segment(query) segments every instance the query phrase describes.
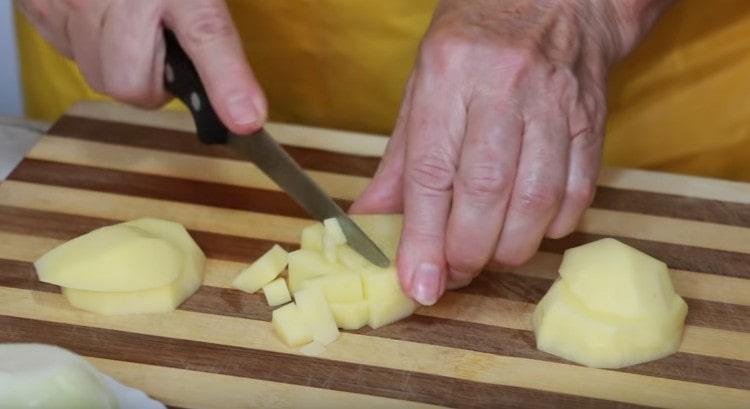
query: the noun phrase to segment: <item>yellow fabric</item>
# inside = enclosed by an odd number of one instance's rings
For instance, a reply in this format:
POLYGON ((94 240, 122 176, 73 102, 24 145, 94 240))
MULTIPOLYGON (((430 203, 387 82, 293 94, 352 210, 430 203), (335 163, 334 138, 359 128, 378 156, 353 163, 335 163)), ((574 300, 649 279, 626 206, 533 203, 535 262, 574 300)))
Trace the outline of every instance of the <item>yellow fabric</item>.
MULTIPOLYGON (((641 47, 616 67, 610 78, 609 104, 605 164, 665 170, 750 181, 750 10, 750 2, 743 0, 678 0, 677 5, 668 11, 641 47)), ((320 0, 316 1, 290 0, 262 1, 230 0, 229 4, 242 36, 249 59, 268 96, 272 120, 388 134, 399 106, 404 84, 412 66, 419 41, 428 24, 436 0, 320 0)), ((100 98, 87 87, 74 66, 52 50, 21 16, 17 17, 27 115, 36 118, 54 120, 74 101, 84 98, 100 98)))

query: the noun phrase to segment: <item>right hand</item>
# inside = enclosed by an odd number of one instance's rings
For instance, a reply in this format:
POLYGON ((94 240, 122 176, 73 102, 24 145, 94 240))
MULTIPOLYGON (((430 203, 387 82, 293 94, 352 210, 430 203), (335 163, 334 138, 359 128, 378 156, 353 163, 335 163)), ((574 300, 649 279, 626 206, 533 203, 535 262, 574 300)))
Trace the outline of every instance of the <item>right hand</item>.
POLYGON ((259 129, 265 121, 267 114, 267 101, 246 60, 239 37, 225 2, 219 0, 19 0, 20 8, 45 39, 64 55, 76 61, 82 74, 93 89, 123 102, 147 108, 157 108, 173 97, 164 89, 163 80, 165 49, 162 27, 166 26, 174 31, 180 43, 195 65, 215 110, 226 126, 235 133, 248 133, 259 129))

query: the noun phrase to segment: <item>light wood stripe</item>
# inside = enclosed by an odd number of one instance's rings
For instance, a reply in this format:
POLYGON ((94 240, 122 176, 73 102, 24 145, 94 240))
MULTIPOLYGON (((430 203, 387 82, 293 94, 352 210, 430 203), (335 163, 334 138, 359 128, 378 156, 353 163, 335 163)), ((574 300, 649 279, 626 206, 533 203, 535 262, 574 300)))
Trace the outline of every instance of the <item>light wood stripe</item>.
POLYGON ((302 229, 311 223, 309 219, 304 219, 175 202, 142 198, 113 194, 49 186, 43 186, 24 182, 6 181, 0 187, 0 204, 39 210, 53 211, 74 215, 82 215, 119 220, 127 220, 142 217, 156 217, 179 222, 190 229, 246 237, 260 235, 274 241, 285 242, 297 242, 302 229))
POLYGON ((168 405, 176 405, 184 408, 207 409, 272 408, 289 408, 314 407, 322 404, 326 407, 346 409, 355 408, 436 408, 440 406, 348 392, 323 389, 220 374, 210 373, 91 357, 86 357, 95 367, 126 385, 142 390, 154 398, 168 405))
MULTIPOLYGON (((27 154, 27 158, 53 161, 63 163, 163 176, 189 179, 206 182, 227 184, 237 186, 279 191, 279 187, 264 174, 252 163, 228 159, 216 158, 133 147, 50 136, 46 136, 27 154)), ((332 197, 347 200, 353 200, 362 192, 369 182, 369 178, 335 174, 327 172, 308 170, 308 174, 332 197)))
MULTIPOLYGON (((683 408, 701 408, 719 405, 724 408, 743 408, 750 399, 750 391, 618 372, 594 369, 522 358, 506 357, 457 349, 343 333, 337 342, 330 345, 320 358, 450 377, 477 382, 519 387, 644 405, 683 408), (362 351, 378 351, 378 354, 363 354, 362 351)), ((70 310, 61 295, 4 288, 0 289, 0 314, 15 317, 94 327, 188 340, 293 354, 273 336, 269 323, 251 320, 181 311, 160 315, 116 317, 106 317, 70 310)))
POLYGON ((750 253, 750 229, 704 222, 628 213, 599 209, 588 209, 577 229, 582 232, 602 235, 617 236, 690 246, 741 253, 750 253))
MULTIPOLYGON (((739 203, 750 204, 750 184, 691 176, 628 169, 602 168, 597 184, 614 188, 636 190, 739 203)), ((326 149, 338 152, 349 153, 371 156, 381 156, 385 148, 385 143, 382 136, 327 130, 317 128, 290 126, 275 128, 270 124, 271 133, 283 143, 299 146, 306 141, 312 141, 315 137, 315 142, 303 146, 326 149)), ((182 112, 144 111, 125 106, 99 102, 83 101, 72 107, 67 113, 77 116, 192 132, 195 128, 189 116, 182 112)))
MULTIPOLYGON (((166 218, 183 224, 191 229, 247 237, 252 237, 250 231, 271 240, 286 242, 296 242, 302 228, 310 222, 304 219, 173 202, 14 181, 10 180, 0 185, 0 204, 40 210, 121 220, 147 216, 166 218)), ((605 235, 610 235, 748 254, 750 250, 750 229, 716 224, 610 211, 599 209, 588 209, 579 228, 581 232, 605 235)))
MULTIPOLYGON (((498 298, 452 292, 448 292, 435 306, 419 308, 417 315, 455 320, 520 330, 532 330, 530 318, 534 308, 534 304, 498 298)), ((750 350, 740 348, 741 345, 750 345, 750 333, 746 333, 696 327, 689 325, 685 328, 700 328, 697 330, 687 329, 680 351, 715 357, 750 361, 750 350), (698 334, 696 339, 691 338, 693 333, 698 334)), ((41 254, 59 244, 58 240, 1 232, 0 233, 0 258, 32 262, 41 254), (1 243, 17 243, 16 245, 4 246, 1 243), (32 247, 35 250, 24 250, 32 247)), ((220 288, 231 288, 230 284, 242 264, 209 259, 204 284, 220 288)))

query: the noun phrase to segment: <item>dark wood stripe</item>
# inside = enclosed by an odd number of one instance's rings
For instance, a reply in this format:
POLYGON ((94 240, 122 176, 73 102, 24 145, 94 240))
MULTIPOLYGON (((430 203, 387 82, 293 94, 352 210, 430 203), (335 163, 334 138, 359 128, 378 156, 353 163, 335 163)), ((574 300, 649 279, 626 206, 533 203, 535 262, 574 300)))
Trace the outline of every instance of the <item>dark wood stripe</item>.
MULTIPOLYGON (((375 330, 363 329, 356 332, 364 335, 431 344, 500 355, 534 359, 562 363, 566 361, 536 350, 533 332, 446 319, 415 315, 406 320, 375 330)), ((746 362, 684 353, 678 353, 666 358, 624 369, 625 372, 739 388, 750 388, 750 362, 746 362)), ((268 307, 262 294, 249 295, 236 290, 204 286, 179 307, 184 310, 202 313, 270 321, 272 308, 268 307)), ((38 282, 32 264, 0 259, 0 286, 20 288, 37 291, 59 293, 58 287, 38 282)))
MULTIPOLYGON (((745 204, 634 190, 619 189, 608 187, 599 187, 592 207, 598 208, 694 220, 739 226, 750 227, 750 205, 745 204)), ((50 129, 50 134, 74 138, 122 145, 216 157, 231 157, 227 150, 220 147, 207 147, 200 144, 192 133, 173 130, 72 116, 64 116, 50 129)), ((342 174, 361 176, 371 176, 377 168, 378 159, 341 154, 327 151, 286 146, 287 149, 304 168, 342 174)))
MULTIPOLYGON (((119 222, 114 220, 77 216, 71 216, 55 213, 0 206, 0 230, 22 234, 68 240, 97 228, 119 222)), ((469 286, 458 291, 466 293, 502 298, 536 304, 546 292, 551 284, 552 280, 524 276, 493 271, 486 271, 469 286)), ((190 233, 209 258, 251 263, 276 243, 271 241, 190 230, 190 233)), ((702 300, 688 299, 690 310, 687 320, 688 324, 735 331, 750 331, 750 307, 702 300)), ((288 251, 299 247, 292 243, 281 243, 288 251)))
MULTIPOLYGON (((236 158, 230 151, 220 146, 207 146, 200 143, 194 133, 175 130, 65 115, 58 120, 48 132, 52 135, 92 141, 205 156, 224 158, 236 158)), ((379 162, 379 158, 350 155, 315 149, 284 145, 287 151, 300 165, 306 169, 368 177, 374 174, 379 162)))
MULTIPOLYGON (((128 172, 30 159, 25 159, 7 178, 11 180, 118 194, 202 205, 303 218, 309 217, 305 211, 284 192, 197 181, 193 180, 128 172)), ((337 200, 338 204, 346 209, 350 206, 351 201, 337 200)))
POLYGON ((592 234, 576 232, 564 238, 555 240, 546 239, 541 242, 540 250, 561 254, 567 249, 578 246, 607 237, 612 237, 622 242, 648 254, 668 264, 670 268, 683 270, 694 271, 727 276, 750 279, 750 254, 704 248, 700 247, 667 243, 623 237, 592 234))
POLYGON ((65 325, 42 321, 0 316, 0 325, 7 330, 0 333, 3 342, 30 342, 53 343, 86 356, 249 378, 413 401, 444 405, 460 408, 477 408, 496 407, 525 408, 532 402, 535 407, 546 408, 575 407, 604 408, 634 406, 615 402, 514 387, 494 385, 420 373, 342 362, 194 341, 182 340, 74 325, 65 325))
POLYGON ((750 205, 738 203, 651 192, 635 190, 629 190, 598 186, 592 207, 596 208, 669 217, 683 219, 746 227, 750 227, 750 205))

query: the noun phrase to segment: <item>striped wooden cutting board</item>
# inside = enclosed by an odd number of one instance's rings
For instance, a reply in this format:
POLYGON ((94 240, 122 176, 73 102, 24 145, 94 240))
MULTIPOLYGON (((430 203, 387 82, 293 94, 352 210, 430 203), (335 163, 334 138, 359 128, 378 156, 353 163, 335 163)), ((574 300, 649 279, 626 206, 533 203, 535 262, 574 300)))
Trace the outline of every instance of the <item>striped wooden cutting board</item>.
MULTIPOLYGON (((487 271, 468 288, 447 294, 437 306, 420 309, 414 317, 381 329, 345 333, 319 358, 304 357, 280 344, 270 329, 270 312, 261 295, 250 295, 228 288, 233 275, 277 241, 293 248, 301 228, 310 222, 301 210, 252 165, 230 160, 218 150, 199 145, 189 118, 182 113, 144 112, 109 104, 81 103, 64 115, 0 187, 0 342, 34 341, 58 344, 88 357, 93 364, 125 383, 139 388, 170 405, 188 408, 289 407, 600 407, 660 406, 678 408, 750 408, 750 185, 639 171, 607 169, 603 172, 596 201, 575 234, 562 240, 544 242, 541 252, 528 265, 511 272, 487 271), (665 359, 616 371, 582 368, 536 350, 529 320, 533 307, 554 280, 563 249, 610 235, 668 262, 675 284, 690 306, 684 340, 679 352, 665 359), (162 315, 104 317, 74 310, 66 304, 56 287, 38 283, 31 262, 55 245, 100 226, 143 216, 159 217, 184 223, 209 257, 205 285, 175 313, 162 315)), ((331 195, 347 205, 364 188, 386 143, 382 137, 275 124, 267 127, 331 195)))

